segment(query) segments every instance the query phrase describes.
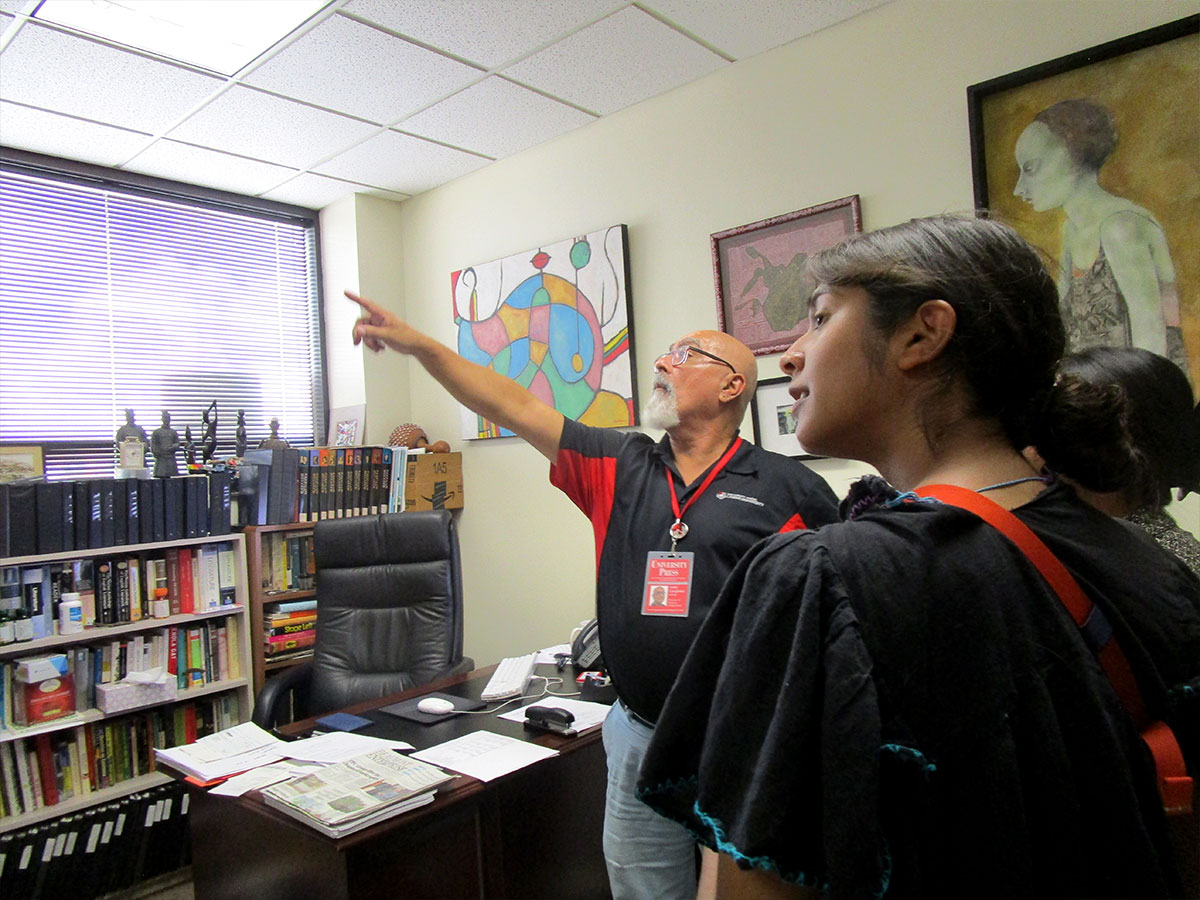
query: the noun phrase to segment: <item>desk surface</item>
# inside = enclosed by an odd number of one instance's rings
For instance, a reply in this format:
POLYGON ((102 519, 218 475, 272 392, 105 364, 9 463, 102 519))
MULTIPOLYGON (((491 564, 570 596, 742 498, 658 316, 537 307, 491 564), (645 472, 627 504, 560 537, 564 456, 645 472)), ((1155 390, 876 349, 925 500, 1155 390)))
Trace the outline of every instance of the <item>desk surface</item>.
MULTIPOLYGON (((339 839, 329 838, 266 806, 257 792, 238 798, 213 797, 198 789, 192 792, 193 867, 197 899, 253 896, 257 898, 306 896, 339 897, 608 897, 601 843, 605 770, 600 728, 573 737, 530 731, 497 715, 459 715, 427 725, 379 711, 382 706, 435 691, 477 700, 495 666, 344 708, 373 722, 355 733, 407 741, 419 750, 483 729, 558 749, 559 755, 486 783, 464 775, 439 789, 434 802, 339 839)), ((550 664, 537 673, 564 679, 555 692, 570 693, 576 689, 572 667, 559 674, 550 664)), ((279 728, 284 735, 303 735, 315 728, 315 718, 279 728)), ((553 704, 551 695, 493 708, 501 712, 532 703, 553 704)))

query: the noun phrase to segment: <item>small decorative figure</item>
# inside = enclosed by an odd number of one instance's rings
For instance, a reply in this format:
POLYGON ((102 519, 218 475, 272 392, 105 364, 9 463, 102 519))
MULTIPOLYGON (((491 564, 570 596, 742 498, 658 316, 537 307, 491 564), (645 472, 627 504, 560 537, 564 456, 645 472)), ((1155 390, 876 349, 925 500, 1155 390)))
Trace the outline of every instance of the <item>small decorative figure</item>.
POLYGON ((185 427, 185 433, 183 443, 183 448, 185 456, 185 460, 188 467, 194 466, 196 461, 196 445, 192 435, 190 425, 185 427))
POLYGON ((237 413, 237 420, 235 432, 235 456, 240 457, 244 456, 247 446, 247 432, 245 422, 245 413, 244 409, 239 409, 237 413))
POLYGON ((134 409, 125 409, 126 423, 116 431, 115 439, 118 455, 118 463, 121 468, 141 468, 145 466, 145 455, 146 447, 149 441, 145 430, 134 422, 134 409))
POLYGON ((401 446, 410 449, 425 448, 428 452, 437 453, 450 452, 450 445, 445 441, 430 442, 426 432, 419 425, 408 423, 395 427, 388 442, 392 446, 401 446))
POLYGON ((279 437, 279 430, 280 424, 277 418, 270 419, 270 436, 259 442, 258 449, 287 448, 290 446, 288 442, 279 437))
POLYGON ((155 459, 154 477, 170 477, 178 474, 176 454, 181 445, 177 431, 170 427, 171 417, 169 412, 164 410, 162 414, 162 425, 151 434, 150 444, 151 452, 155 459))
POLYGON ((205 428, 201 445, 202 461, 207 465, 216 452, 217 440, 216 432, 218 419, 217 410, 217 403, 215 399, 204 412, 203 417, 205 428))

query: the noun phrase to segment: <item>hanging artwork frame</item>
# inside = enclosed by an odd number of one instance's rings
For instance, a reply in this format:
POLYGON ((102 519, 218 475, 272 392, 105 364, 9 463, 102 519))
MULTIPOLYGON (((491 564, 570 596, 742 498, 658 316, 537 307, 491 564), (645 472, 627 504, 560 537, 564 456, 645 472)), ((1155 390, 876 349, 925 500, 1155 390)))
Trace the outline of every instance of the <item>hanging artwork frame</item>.
MULTIPOLYGON (((602 428, 637 425, 636 380, 632 359, 633 345, 627 227, 621 223, 450 273, 458 353, 513 380, 571 419, 602 428)), ((460 405, 462 438, 472 440, 512 436, 512 432, 460 405)))
POLYGON ((796 422, 791 412, 794 401, 788 392, 791 378, 785 376, 759 380, 751 406, 753 431, 755 443, 764 449, 794 458, 811 459, 819 457, 806 451, 796 439, 796 422))
MULTIPOLYGON (((1191 246, 1200 227, 1200 90, 1200 16, 1194 15, 973 85, 967 89, 975 205, 1008 224, 1045 253, 1058 280, 1070 350, 1099 345, 1144 347, 1169 356, 1188 373, 1193 385, 1200 387, 1200 259, 1191 246), (1064 210, 1080 208, 1074 196, 1061 202, 1020 172, 1018 152, 1027 171, 1042 157, 1031 150, 1038 121, 1051 133, 1083 134, 1080 115, 1060 125, 1070 103, 1082 108, 1080 101, 1100 107, 1110 118, 1116 143, 1100 161, 1095 180, 1115 210, 1119 202, 1147 223, 1138 242, 1152 248, 1139 268, 1127 261, 1114 226, 1105 229, 1093 243, 1098 248, 1084 256, 1077 250, 1087 229, 1080 215, 1073 221, 1064 210), (1107 314, 1088 298, 1104 286, 1115 314, 1107 314), (1153 271, 1155 290, 1141 289, 1153 271)), ((1100 222, 1119 223, 1121 218, 1109 216, 1100 222)))
POLYGON ((745 343, 756 356, 782 352, 802 333, 811 286, 804 269, 807 257, 862 230, 861 208, 858 194, 711 234, 710 238, 717 302, 718 327, 745 343))

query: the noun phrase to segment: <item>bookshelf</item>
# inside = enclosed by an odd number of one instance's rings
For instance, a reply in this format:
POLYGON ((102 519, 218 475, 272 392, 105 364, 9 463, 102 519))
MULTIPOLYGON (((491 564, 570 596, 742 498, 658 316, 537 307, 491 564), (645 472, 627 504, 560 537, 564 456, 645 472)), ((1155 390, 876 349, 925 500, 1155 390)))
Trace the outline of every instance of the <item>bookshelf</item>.
POLYGON ((315 599, 315 590, 306 588, 285 587, 286 582, 279 577, 277 551, 289 538, 308 539, 310 551, 314 522, 299 522, 278 525, 246 526, 241 530, 246 542, 248 578, 248 615, 250 619, 250 642, 253 676, 253 690, 256 697, 269 673, 293 666, 312 657, 312 649, 291 654, 279 659, 270 659, 264 651, 265 635, 264 620, 267 608, 276 603, 315 599))
POLYGON ((56 572, 87 564, 97 568, 102 561, 138 560, 140 572, 148 576, 152 560, 162 559, 168 551, 228 551, 234 583, 224 605, 152 618, 150 578, 136 582, 145 614, 140 619, 93 625, 75 633, 57 633, 48 614, 44 637, 0 645, 0 665, 6 712, 0 732, 0 796, 3 800, 0 834, 12 832, 137 794, 174 780, 153 766, 153 747, 176 743, 196 729, 219 729, 248 720, 252 709, 247 576, 244 538, 239 534, 227 534, 27 556, 0 558, 0 570, 56 572), (86 682, 123 658, 132 672, 137 648, 146 664, 166 659, 172 643, 180 660, 202 663, 188 687, 125 701, 105 713, 98 697, 85 706, 86 682), (9 714, 17 699, 16 671, 22 660, 62 653, 72 663, 71 678, 85 680, 75 691, 76 712, 22 727, 9 714), (47 802, 45 781, 57 777, 57 802, 47 802), (25 803, 34 778, 39 780, 41 802, 25 803))

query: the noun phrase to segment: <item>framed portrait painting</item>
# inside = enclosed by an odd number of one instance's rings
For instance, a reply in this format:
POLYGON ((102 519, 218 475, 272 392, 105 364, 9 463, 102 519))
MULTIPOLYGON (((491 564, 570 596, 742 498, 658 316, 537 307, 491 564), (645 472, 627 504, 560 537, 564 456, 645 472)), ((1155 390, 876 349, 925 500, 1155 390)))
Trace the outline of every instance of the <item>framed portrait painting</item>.
MULTIPOLYGON (((550 243, 519 253, 450 273, 458 354, 513 380, 570 419, 601 427, 637 425, 635 373, 633 369, 627 231, 625 224, 612 226, 550 243)), ((460 405, 463 439, 483 439, 512 436, 512 432, 460 405)))
POLYGON ((1200 256, 1194 249, 1200 229, 1200 15, 1180 20, 968 87, 973 179, 976 205, 1015 228, 1047 256, 1057 280, 1070 351, 1097 346, 1137 346, 1168 356, 1188 374, 1194 387, 1200 387, 1200 256))
POLYGON ((852 196, 712 234, 711 238, 719 329, 743 341, 756 356, 782 352, 799 336, 813 286, 805 273, 808 256, 862 230, 859 195, 852 196))
POLYGON ((783 376, 759 381, 751 406, 754 440, 762 448, 787 456, 799 458, 818 458, 804 449, 795 438, 796 422, 792 412, 794 401, 788 392, 790 378, 783 376))

